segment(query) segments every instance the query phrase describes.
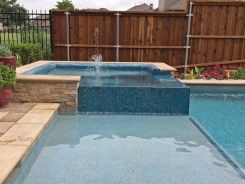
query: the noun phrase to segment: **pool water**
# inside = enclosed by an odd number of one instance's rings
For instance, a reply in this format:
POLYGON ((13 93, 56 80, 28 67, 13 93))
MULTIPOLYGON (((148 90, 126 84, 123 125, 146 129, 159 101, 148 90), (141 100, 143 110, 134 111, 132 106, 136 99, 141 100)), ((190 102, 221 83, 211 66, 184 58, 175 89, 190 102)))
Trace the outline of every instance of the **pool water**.
POLYGON ((225 181, 231 181, 237 183, 245 183, 245 177, 244 173, 240 174, 226 161, 217 150, 196 127, 187 116, 174 116, 130 115, 58 115, 57 117, 29 157, 18 174, 13 183, 16 184, 34 184, 72 183, 111 184, 120 183, 124 184, 129 183, 141 184, 158 183, 181 183, 185 184, 194 183, 198 184, 203 183, 211 183, 225 181))
POLYGON ((208 93, 192 92, 190 100, 190 115, 196 118, 211 134, 227 151, 231 155, 245 168, 245 93, 230 93, 232 92, 224 93, 208 93))
MULTIPOLYGON (((207 183, 245 183, 244 168, 240 169, 220 154, 219 148, 215 147, 193 122, 189 116, 120 115, 58 115, 45 134, 26 161, 13 183, 108 183, 163 183, 207 183)), ((244 167, 245 167, 245 116, 244 112, 245 106, 245 93, 218 93, 214 92, 208 93, 192 91, 190 104, 190 115, 199 121, 227 152, 244 167)))
MULTIPOLYGON (((134 70, 112 70, 108 69, 100 70, 97 73, 96 70, 92 68, 93 69, 75 69, 73 68, 68 70, 63 68, 56 68, 53 70, 46 74, 49 75, 54 75, 77 76, 81 76, 80 86, 81 85, 88 85, 105 84, 109 83, 122 84, 140 84, 138 83, 145 84, 160 84, 160 82, 146 71, 134 70)), ((171 79, 170 75, 168 78, 171 79)))

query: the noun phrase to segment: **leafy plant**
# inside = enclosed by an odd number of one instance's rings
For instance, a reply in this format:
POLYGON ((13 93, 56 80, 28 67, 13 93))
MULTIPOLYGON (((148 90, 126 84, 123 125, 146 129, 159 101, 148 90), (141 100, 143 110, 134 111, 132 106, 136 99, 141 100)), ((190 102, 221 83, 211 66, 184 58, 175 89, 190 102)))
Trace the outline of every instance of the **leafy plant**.
POLYGON ((205 67, 199 68, 195 66, 195 71, 196 75, 195 73, 195 78, 199 79, 202 72, 203 72, 204 68, 205 67))
POLYGON ((16 72, 14 71, 15 70, 9 67, 4 65, 0 65, 0 88, 8 87, 9 86, 13 85, 16 81, 16 72))
POLYGON ((194 72, 192 68, 190 71, 190 79, 195 79, 196 77, 195 73, 194 72))
POLYGON ((18 67, 23 66, 22 61, 22 59, 20 55, 17 55, 16 58, 16 66, 18 67))
POLYGON ((0 57, 8 57, 12 56, 12 52, 11 51, 8 47, 4 45, 0 45, 0 57))
POLYGON ((33 28, 27 27, 23 27, 20 32, 21 43, 25 43, 40 44, 41 48, 40 46, 41 51, 40 52, 43 56, 42 60, 43 59, 48 60, 52 59, 51 52, 51 41, 50 34, 46 32, 46 30, 42 28, 36 27, 31 27, 33 28))
POLYGON ((1 12, 0 16, 2 25, 10 30, 14 27, 15 28, 16 26, 20 26, 27 23, 26 21, 28 18, 27 10, 16 1, 18 0, 1 0, 0 3, 0 12, 1 12))
POLYGON ((10 48, 13 52, 15 52, 21 57, 22 63, 23 65, 28 64, 36 61, 40 59, 41 55, 41 48, 40 44, 23 43, 19 43, 21 44, 11 45, 10 48))
POLYGON ((238 65, 236 72, 234 74, 235 79, 243 79, 245 74, 245 72, 243 68, 239 66, 238 65))
POLYGON ((57 1, 57 5, 55 5, 58 10, 74 10, 75 8, 71 0, 62 0, 61 2, 57 1))
POLYGON ((201 73, 204 69, 204 67, 200 68, 199 68, 195 66, 195 71, 197 75, 200 75, 201 73))

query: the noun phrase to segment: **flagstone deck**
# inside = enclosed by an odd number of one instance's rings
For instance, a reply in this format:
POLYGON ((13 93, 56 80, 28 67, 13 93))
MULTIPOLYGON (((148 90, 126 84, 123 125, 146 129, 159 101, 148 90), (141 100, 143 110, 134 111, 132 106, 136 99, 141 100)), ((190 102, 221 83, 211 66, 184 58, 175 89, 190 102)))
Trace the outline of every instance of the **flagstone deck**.
POLYGON ((0 183, 10 183, 15 174, 21 166, 23 162, 28 155, 31 150, 36 143, 41 137, 43 133, 54 118, 60 105, 57 103, 11 103, 9 107, 0 109, 0 173, 0 183))

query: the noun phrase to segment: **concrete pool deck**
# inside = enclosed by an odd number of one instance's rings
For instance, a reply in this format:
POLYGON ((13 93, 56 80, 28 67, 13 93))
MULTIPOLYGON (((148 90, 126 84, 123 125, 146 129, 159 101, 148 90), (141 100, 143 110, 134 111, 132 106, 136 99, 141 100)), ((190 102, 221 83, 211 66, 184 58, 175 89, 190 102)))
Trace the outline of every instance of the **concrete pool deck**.
POLYGON ((39 140, 44 132, 48 127, 50 123, 56 115, 60 104, 54 103, 11 103, 9 107, 0 109, 0 154, 0 183, 6 182, 10 184, 11 176, 10 176, 8 181, 5 181, 11 173, 15 168, 19 168, 32 149, 39 140))

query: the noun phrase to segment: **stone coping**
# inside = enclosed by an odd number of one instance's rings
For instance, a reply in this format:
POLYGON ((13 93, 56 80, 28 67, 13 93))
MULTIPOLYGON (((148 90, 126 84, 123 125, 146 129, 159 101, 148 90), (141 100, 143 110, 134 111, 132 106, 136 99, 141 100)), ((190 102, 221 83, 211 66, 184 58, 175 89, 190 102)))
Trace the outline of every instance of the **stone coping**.
MULTIPOLYGON (((18 67, 16 70, 17 75, 20 76, 24 76, 20 74, 23 73, 39 66, 41 66, 50 62, 70 62, 85 63, 89 63, 92 61, 51 61, 45 61, 41 60, 24 66, 18 67)), ((152 64, 159 68, 162 71, 176 71, 176 69, 164 63, 160 63, 140 62, 109 62, 104 62, 102 63, 119 64, 124 64, 122 63, 129 64, 152 64)))
POLYGON ((200 80, 202 79, 198 80, 197 79, 195 80, 196 79, 188 80, 183 80, 177 79, 181 82, 188 85, 188 84, 191 85, 245 85, 245 80, 212 80, 214 79, 208 80, 200 80))
POLYGON ((14 174, 16 169, 18 170, 32 149, 39 140, 44 132, 57 114, 57 111, 60 105, 57 103, 13 103, 9 107, 0 109, 0 130, 2 130, 0 136, 0 183, 11 183, 11 181, 15 176, 14 174), (6 123, 11 121, 8 128, 6 128, 6 123), (15 118, 12 118, 14 114, 15 118))
POLYGON ((44 82, 49 83, 53 82, 64 83, 70 83, 79 82, 80 80, 80 76, 57 76, 41 75, 17 75, 17 82, 44 82))
MULTIPOLYGON (((37 67, 41 66, 50 62, 68 62, 87 63, 92 61, 45 61, 41 60, 24 66, 19 67, 16 69, 17 77, 17 82, 47 82, 47 83, 56 81, 62 83, 80 82, 80 76, 59 76, 39 75, 22 75, 22 73, 23 73, 37 67)), ((146 63, 140 62, 135 63, 131 62, 104 62, 102 63, 119 64, 124 64, 122 63, 131 64, 152 64, 159 68, 162 71, 176 71, 176 69, 164 63, 152 63, 144 62, 146 63)))
MULTIPOLYGON (((25 72, 37 67, 41 66, 50 62, 51 61, 39 61, 23 66, 19 67, 16 69, 17 77, 17 82, 22 82, 26 81, 31 82, 45 82, 49 83, 50 82, 54 82, 56 81, 61 83, 78 82, 80 81, 80 76, 57 76, 39 75, 22 75, 21 73, 25 72)), ((63 62, 61 61, 60 61, 58 62, 63 62)))

